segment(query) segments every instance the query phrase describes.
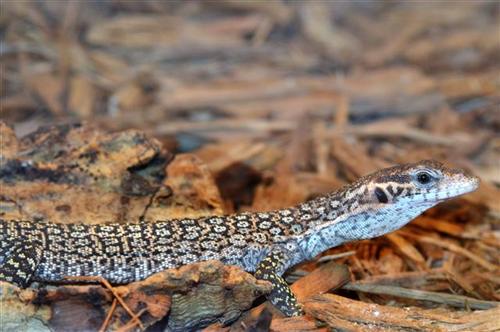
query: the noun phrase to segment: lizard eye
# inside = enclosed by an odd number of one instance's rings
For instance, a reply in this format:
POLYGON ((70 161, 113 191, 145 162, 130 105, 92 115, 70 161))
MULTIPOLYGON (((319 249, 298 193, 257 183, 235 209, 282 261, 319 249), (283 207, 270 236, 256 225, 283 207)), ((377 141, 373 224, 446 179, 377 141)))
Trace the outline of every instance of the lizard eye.
POLYGON ((416 174, 416 178, 419 183, 424 185, 430 183, 432 179, 432 176, 428 173, 423 171, 416 174))

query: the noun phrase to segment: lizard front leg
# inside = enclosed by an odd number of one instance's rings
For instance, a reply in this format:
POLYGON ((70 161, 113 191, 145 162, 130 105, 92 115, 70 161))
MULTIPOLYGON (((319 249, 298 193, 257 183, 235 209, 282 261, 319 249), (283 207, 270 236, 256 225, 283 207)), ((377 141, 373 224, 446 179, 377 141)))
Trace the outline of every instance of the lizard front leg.
POLYGON ((14 283, 23 288, 27 287, 38 266, 42 257, 43 250, 41 246, 28 241, 24 241, 13 244, 6 254, 0 266, 0 280, 14 283))
POLYGON ((266 280, 271 282, 273 286, 271 293, 267 297, 272 304, 287 316, 298 316, 303 314, 302 309, 295 296, 292 292, 287 283, 281 275, 284 271, 288 261, 290 260, 287 254, 281 250, 275 249, 264 258, 259 264, 254 275, 258 279, 266 280))

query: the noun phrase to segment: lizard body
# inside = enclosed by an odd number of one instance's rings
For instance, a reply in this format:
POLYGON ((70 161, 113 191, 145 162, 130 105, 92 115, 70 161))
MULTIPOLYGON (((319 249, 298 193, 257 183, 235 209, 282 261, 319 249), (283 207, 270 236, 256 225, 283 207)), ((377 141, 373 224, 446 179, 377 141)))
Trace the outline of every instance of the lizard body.
POLYGON ((195 262, 213 259, 241 267, 248 272, 254 272, 257 278, 272 281, 274 288, 268 297, 272 303, 288 316, 300 314, 300 308, 282 276, 287 269, 303 261, 311 259, 321 252, 346 242, 376 237, 400 228, 424 211, 444 200, 475 190, 479 183, 478 179, 459 170, 449 169, 434 161, 423 161, 418 163, 400 165, 378 171, 332 193, 291 208, 262 213, 243 213, 231 215, 124 224, 85 225, 81 224, 58 224, 47 222, 15 221, 0 220, 0 280, 11 281, 25 288, 33 281, 60 282, 67 276, 101 276, 113 283, 121 284, 143 279, 156 272, 195 262))

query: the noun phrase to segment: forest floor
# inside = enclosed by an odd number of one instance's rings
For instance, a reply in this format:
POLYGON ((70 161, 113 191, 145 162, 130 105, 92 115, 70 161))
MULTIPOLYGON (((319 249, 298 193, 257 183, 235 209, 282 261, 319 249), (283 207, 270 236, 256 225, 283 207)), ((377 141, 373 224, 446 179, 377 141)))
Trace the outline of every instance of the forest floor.
POLYGON ((416 2, 328 2, 235 1, 181 2, 134 1, 84 2, 2 2, 0 16, 2 34, 0 92, 1 118, 0 213, 4 219, 46 219, 59 222, 78 221, 88 223, 225 214, 243 211, 265 211, 291 206, 338 188, 370 172, 394 164, 432 159, 467 170, 481 178, 480 190, 431 209, 400 230, 383 237, 344 245, 326 252, 317 260, 296 267, 285 275, 305 307, 307 316, 285 319, 271 307, 251 301, 269 287, 240 270, 213 263, 188 266, 145 281, 117 288, 131 311, 142 315, 131 319, 112 291, 98 286, 65 286, 22 290, 2 282, 2 321, 11 328, 65 331, 70 323, 74 330, 132 330, 141 325, 149 331, 206 327, 207 331, 273 330, 278 331, 370 330, 383 331, 499 331, 500 243, 500 70, 499 3, 494 1, 416 2), (26 173, 23 162, 31 162, 32 173, 26 173), (69 185, 61 183, 61 177, 74 181, 69 185), (197 279, 196 292, 188 288, 197 279))

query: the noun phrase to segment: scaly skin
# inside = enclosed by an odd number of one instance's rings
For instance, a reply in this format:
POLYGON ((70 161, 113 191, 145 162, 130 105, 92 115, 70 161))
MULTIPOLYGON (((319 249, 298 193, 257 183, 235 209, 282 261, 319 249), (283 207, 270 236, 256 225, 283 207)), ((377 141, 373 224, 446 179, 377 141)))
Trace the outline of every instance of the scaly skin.
POLYGON ((214 216, 198 218, 124 224, 110 224, 92 225, 0 220, 0 280, 9 281, 26 288, 33 280, 52 282, 62 281, 65 276, 101 276, 116 284, 126 283, 143 279, 156 272, 194 262, 215 259, 227 264, 237 265, 250 272, 254 272, 257 278, 271 281, 274 287, 268 299, 288 316, 301 314, 301 309, 281 275, 291 266, 314 257, 321 252, 346 242, 376 237, 398 229, 426 210, 444 200, 473 191, 478 187, 479 180, 459 170, 449 169, 434 161, 422 161, 414 164, 406 164, 384 169, 360 179, 354 183, 332 193, 294 207, 265 213, 244 213, 225 216, 214 216))

